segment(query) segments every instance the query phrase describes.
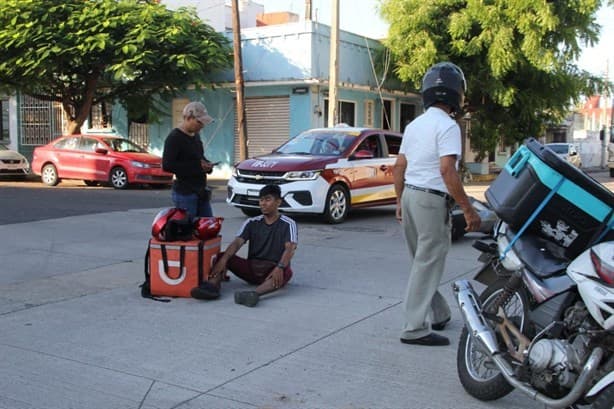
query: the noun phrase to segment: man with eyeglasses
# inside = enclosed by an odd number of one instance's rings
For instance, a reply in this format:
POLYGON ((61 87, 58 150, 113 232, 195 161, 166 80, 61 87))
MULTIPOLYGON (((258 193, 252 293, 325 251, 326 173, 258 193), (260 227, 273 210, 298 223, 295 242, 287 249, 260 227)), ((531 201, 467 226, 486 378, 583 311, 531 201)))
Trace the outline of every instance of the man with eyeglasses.
POLYGON ((207 186, 207 174, 212 172, 214 164, 206 159, 202 142, 199 133, 205 126, 213 122, 213 118, 209 115, 205 106, 199 102, 190 102, 183 109, 183 122, 169 133, 165 142, 162 162, 162 166, 165 171, 173 173, 175 177, 172 188, 172 200, 175 207, 186 209, 192 217, 208 217, 213 216, 210 200, 210 190, 207 186))

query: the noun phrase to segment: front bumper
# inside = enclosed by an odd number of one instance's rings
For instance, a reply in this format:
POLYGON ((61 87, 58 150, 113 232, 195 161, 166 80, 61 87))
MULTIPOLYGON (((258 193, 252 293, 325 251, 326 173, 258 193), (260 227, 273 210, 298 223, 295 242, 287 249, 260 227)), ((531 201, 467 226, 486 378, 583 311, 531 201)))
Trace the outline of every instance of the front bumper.
POLYGON ((0 176, 24 176, 30 174, 29 168, 16 168, 14 169, 0 168, 0 176))
POLYGON ((9 159, 0 159, 0 176, 15 176, 28 175, 30 172, 30 165, 27 160, 9 159))
POLYGON ((158 184, 166 184, 170 185, 173 181, 173 175, 170 173, 164 171, 160 168, 132 168, 131 172, 128 176, 131 183, 158 184))
MULTIPOLYGON (((284 181, 276 183, 280 186, 282 195, 282 202, 279 209, 284 212, 307 213, 311 213, 320 214, 324 212, 328 190, 330 186, 322 177, 318 176, 315 180, 295 181, 284 181)), ((262 181, 262 183, 251 183, 239 182, 235 177, 231 177, 228 183, 227 190, 227 203, 238 208, 259 208, 259 190, 269 182, 262 181)))

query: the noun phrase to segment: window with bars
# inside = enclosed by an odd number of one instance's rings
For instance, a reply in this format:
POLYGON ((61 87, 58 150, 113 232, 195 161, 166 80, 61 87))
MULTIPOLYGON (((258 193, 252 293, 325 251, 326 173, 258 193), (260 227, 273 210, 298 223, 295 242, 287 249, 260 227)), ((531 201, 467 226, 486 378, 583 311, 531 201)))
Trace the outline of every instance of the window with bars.
POLYGON ((145 123, 141 123, 131 122, 129 131, 129 135, 128 139, 140 146, 146 149, 149 149, 150 140, 149 131, 149 124, 145 123))
POLYGON ((100 129, 112 127, 112 104, 104 102, 92 105, 89 118, 90 128, 100 129))
POLYGON ((21 145, 43 145, 62 135, 65 128, 66 119, 61 104, 57 102, 45 101, 26 95, 22 95, 19 100, 19 116, 21 145))

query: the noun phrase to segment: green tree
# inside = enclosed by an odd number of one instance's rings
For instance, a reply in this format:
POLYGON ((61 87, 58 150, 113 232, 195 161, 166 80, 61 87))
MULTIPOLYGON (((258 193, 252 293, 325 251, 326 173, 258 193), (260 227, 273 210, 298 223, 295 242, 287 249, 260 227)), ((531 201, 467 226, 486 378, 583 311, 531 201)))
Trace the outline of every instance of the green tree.
POLYGON ((101 102, 117 101, 123 104, 132 115, 141 116, 147 113, 154 95, 172 95, 191 86, 199 87, 208 84, 212 73, 232 66, 232 50, 227 39, 199 19, 193 10, 184 8, 171 11, 151 0, 1 0, 0 6, 0 83, 3 88, 15 90, 43 99, 61 102, 70 120, 68 133, 76 133, 87 118, 92 105, 101 102))
POLYGON ((524 140, 528 136, 541 136, 547 125, 560 123, 569 111, 571 104, 577 103, 582 95, 592 95, 608 87, 604 80, 578 68, 575 63, 581 52, 581 44, 593 45, 597 41, 600 27, 596 23, 596 13, 602 1, 594 0, 558 1, 530 0, 514 1, 504 0, 382 0, 381 14, 390 24, 389 35, 385 43, 391 50, 395 61, 395 72, 402 81, 408 82, 418 89, 425 71, 434 63, 445 60, 453 61, 464 70, 468 83, 466 110, 472 117, 472 146, 482 158, 487 151, 492 152, 501 136, 508 143, 524 140))

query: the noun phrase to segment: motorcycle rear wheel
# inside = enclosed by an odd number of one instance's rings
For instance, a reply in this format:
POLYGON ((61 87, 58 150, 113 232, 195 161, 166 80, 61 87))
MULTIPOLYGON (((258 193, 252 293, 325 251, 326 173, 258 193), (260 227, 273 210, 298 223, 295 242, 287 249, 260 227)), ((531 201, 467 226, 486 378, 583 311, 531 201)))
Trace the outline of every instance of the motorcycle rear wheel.
MULTIPOLYGON (((470 336, 468 330, 464 327, 461 334, 457 351, 457 369, 460 381, 466 391, 474 397, 483 401, 495 400, 503 397, 508 394, 514 389, 505 379, 498 369, 496 365, 477 345, 477 341, 470 336)), ((519 289, 512 297, 504 308, 508 318, 522 331, 527 320, 528 308, 528 301, 524 290, 519 289)), ((503 291, 503 287, 507 280, 499 279, 488 287, 480 296, 481 303, 485 309, 494 302, 499 294, 503 291)), ((500 345, 502 352, 506 348, 501 339, 500 345)))

